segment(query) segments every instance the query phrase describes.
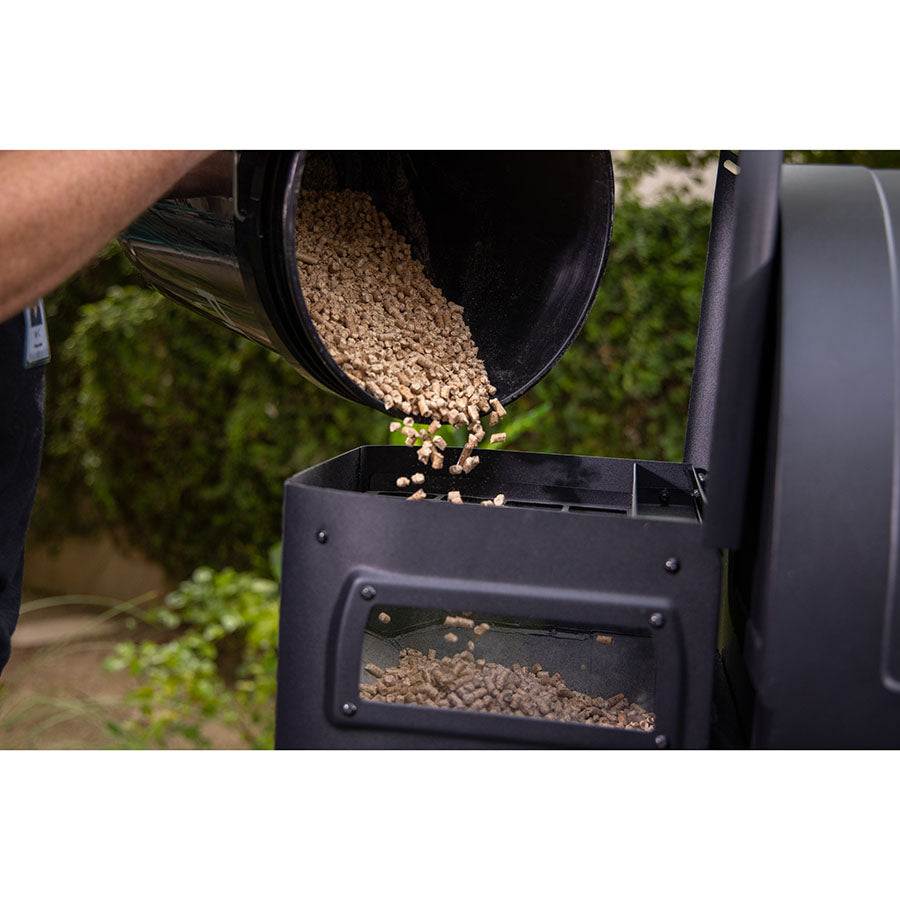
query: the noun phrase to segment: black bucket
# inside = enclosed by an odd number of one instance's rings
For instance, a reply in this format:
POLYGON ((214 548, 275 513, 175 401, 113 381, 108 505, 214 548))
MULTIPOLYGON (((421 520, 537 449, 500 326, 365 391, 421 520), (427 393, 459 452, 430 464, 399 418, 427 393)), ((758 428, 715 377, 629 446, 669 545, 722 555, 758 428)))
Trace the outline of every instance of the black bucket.
POLYGON ((151 207, 119 237, 126 254, 150 284, 164 294, 278 353, 314 383, 343 397, 382 410, 384 405, 353 382, 331 358, 312 323, 303 295, 294 248, 298 189, 365 191, 409 243, 431 279, 451 301, 460 304, 489 375, 504 405, 522 394, 550 370, 577 335, 594 300, 607 259, 613 223, 614 183, 609 151, 436 151, 242 151, 217 154, 209 168, 211 174, 188 192, 199 196, 165 198, 151 207))

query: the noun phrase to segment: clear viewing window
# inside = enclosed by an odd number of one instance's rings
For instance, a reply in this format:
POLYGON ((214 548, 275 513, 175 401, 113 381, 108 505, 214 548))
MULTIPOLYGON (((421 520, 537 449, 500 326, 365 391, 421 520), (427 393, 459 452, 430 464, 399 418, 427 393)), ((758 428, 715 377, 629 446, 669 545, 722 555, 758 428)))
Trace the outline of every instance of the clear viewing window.
POLYGON ((654 730, 655 661, 651 639, 647 635, 622 633, 466 611, 384 606, 375 606, 368 617, 360 665, 360 698, 371 702, 404 704, 541 718, 607 727, 646 731, 654 730))

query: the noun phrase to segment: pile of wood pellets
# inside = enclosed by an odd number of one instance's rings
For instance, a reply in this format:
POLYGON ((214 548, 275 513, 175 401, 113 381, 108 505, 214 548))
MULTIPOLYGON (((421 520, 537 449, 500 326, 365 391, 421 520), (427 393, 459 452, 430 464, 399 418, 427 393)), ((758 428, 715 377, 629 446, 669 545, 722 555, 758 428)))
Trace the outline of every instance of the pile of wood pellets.
MULTIPOLYGON (((467 439, 456 463, 448 468, 452 476, 467 474, 480 463, 475 449, 487 436, 481 420, 486 415, 492 428, 505 414, 458 304, 449 301, 425 274, 422 264, 413 258, 411 248, 364 192, 300 191, 296 232, 296 252, 301 284, 310 314, 329 355, 356 384, 383 403, 384 409, 403 420, 390 423, 390 431, 401 431, 407 446, 418 446, 417 457, 425 469, 442 470, 447 443, 436 431, 444 424, 467 430, 467 439)), ((417 500, 427 497, 426 472, 398 478, 397 487, 418 486, 408 499, 417 500)), ((482 504, 501 507, 506 499, 500 493, 482 504)), ((507 438, 504 431, 491 435, 490 443, 501 443, 507 438)), ((450 502, 463 503, 459 490, 447 493, 450 502)))
MULTIPOLYGON (((605 699, 569 689, 559 673, 550 673, 537 664, 529 668, 515 663, 510 667, 488 662, 483 658, 476 658, 474 640, 467 640, 467 650, 438 659, 436 649, 430 649, 426 654, 412 648, 405 648, 399 652, 399 666, 384 669, 373 663, 366 664, 363 669, 375 680, 359 684, 361 699, 379 702, 398 703, 546 718, 561 721, 647 731, 654 730, 655 716, 635 703, 630 703, 621 692, 605 699)), ((445 616, 444 626, 451 629, 443 635, 447 644, 457 644, 459 637, 453 629, 469 629, 475 639, 492 630, 487 622, 476 623, 469 613, 445 616)), ((390 624, 391 616, 382 610, 377 617, 382 624, 390 624)), ((611 644, 613 639, 607 635, 597 635, 597 643, 611 644)))
POLYGON ((550 673, 537 664, 530 668, 514 663, 509 667, 477 658, 470 649, 439 658, 433 648, 426 654, 409 647, 399 651, 399 665, 385 669, 371 663, 365 665, 365 671, 375 679, 372 683, 360 683, 360 697, 365 700, 517 715, 650 732, 654 729, 654 715, 635 703, 630 703, 621 692, 605 699, 570 689, 558 673, 550 673))

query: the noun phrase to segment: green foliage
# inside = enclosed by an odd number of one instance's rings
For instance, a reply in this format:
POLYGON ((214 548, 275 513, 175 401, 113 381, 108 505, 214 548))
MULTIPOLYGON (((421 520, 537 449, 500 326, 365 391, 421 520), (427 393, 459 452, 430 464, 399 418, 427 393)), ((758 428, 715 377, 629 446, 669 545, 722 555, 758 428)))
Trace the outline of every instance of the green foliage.
POLYGON ((83 306, 102 299, 111 285, 143 285, 142 281, 121 252, 117 244, 113 243, 75 275, 45 298, 45 306, 50 324, 50 337, 53 359, 46 369, 47 417, 38 498, 32 515, 31 529, 45 539, 91 531, 102 523, 85 482, 79 454, 71 439, 79 418, 78 401, 82 369, 68 358, 64 346, 82 315, 83 306))
MULTIPOLYGON (((703 150, 631 150, 617 154, 614 167, 621 200, 632 200, 635 186, 643 177, 651 175, 662 166, 688 173, 695 184, 701 183, 703 168, 718 158, 719 151, 703 150)), ((674 193, 687 194, 686 188, 674 193)))
POLYGON ((274 739, 274 707, 278 613, 278 583, 228 568, 218 572, 203 566, 165 598, 164 606, 148 612, 147 622, 161 630, 168 639, 121 642, 106 663, 109 671, 127 670, 142 683, 126 697, 135 709, 135 716, 112 727, 117 736, 135 746, 168 746, 179 737, 200 748, 212 744, 206 731, 213 722, 236 731, 247 745, 255 749, 271 749, 274 739))

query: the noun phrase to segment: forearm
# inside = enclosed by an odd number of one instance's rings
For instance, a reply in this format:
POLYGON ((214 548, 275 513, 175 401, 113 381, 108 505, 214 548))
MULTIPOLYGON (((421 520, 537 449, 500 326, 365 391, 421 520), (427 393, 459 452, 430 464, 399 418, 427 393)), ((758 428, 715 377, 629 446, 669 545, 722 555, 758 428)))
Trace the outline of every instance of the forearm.
POLYGON ((76 272, 137 216, 208 155, 209 151, 9 151, 0 153, 0 321, 10 318, 76 272))

